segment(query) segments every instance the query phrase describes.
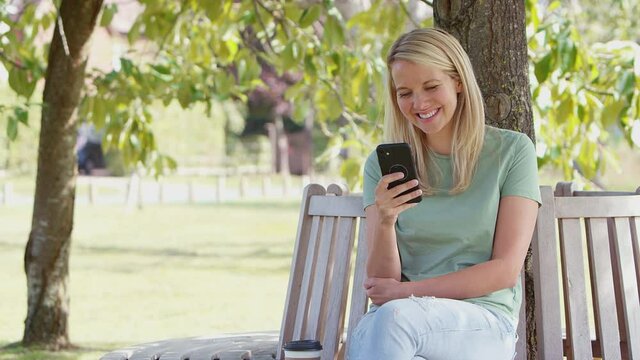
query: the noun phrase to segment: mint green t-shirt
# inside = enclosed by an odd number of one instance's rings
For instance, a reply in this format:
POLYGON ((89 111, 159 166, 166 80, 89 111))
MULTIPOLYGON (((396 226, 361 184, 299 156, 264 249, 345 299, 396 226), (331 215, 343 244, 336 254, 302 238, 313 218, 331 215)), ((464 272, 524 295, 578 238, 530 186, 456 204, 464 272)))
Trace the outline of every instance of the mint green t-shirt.
MULTIPOLYGON (((434 154, 434 160, 440 170, 440 182, 434 195, 425 196, 418 205, 401 213, 395 226, 403 276, 410 281, 417 281, 457 271, 491 259, 499 202, 502 196, 520 196, 541 203, 538 182, 536 153, 533 143, 526 135, 517 132, 486 126, 484 143, 473 179, 467 191, 454 195, 447 194, 452 184, 452 165, 450 156, 434 154)), ((517 319, 521 301, 521 286, 518 280, 516 287, 504 289, 479 297, 464 300, 487 308, 499 310, 513 319, 517 319)), ((375 188, 382 177, 375 150, 367 159, 364 171, 363 204, 365 208, 375 203, 375 188)))

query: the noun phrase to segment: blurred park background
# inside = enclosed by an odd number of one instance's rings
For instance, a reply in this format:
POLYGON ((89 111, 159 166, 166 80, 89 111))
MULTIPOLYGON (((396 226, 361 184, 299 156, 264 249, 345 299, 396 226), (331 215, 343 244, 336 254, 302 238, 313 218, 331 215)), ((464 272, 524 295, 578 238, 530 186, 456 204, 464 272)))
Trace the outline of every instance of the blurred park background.
MULTIPOLYGON (((56 353, 20 347, 27 311, 27 285, 24 256, 32 225, 46 58, 62 1, 0 0, 0 195, 0 359, 94 359, 114 348, 166 338, 279 329, 302 188, 309 182, 344 183, 359 192, 362 161, 381 139, 381 101, 384 82, 384 53, 396 36, 416 26, 434 26, 432 4, 428 1, 337 1, 109 0, 103 4, 93 36, 74 133, 78 171, 69 266, 69 336, 77 348, 56 353)), ((525 5, 533 116, 542 185, 570 179, 587 188, 633 190, 640 185, 640 33, 638 0, 527 1, 525 5)))

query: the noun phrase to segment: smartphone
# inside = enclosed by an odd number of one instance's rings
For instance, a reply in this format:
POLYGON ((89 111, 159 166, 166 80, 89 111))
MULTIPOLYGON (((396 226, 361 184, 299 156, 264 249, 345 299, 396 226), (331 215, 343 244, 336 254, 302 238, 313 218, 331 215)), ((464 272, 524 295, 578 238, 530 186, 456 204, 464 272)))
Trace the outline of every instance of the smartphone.
MULTIPOLYGON (((389 189, 417 178, 416 171, 410 146, 406 143, 391 143, 378 145, 376 149, 379 165, 383 176, 393 173, 400 172, 404 173, 404 177, 389 184, 389 189)), ((414 198, 408 201, 408 203, 419 203, 422 199, 421 195, 414 198)), ((398 197, 419 189, 419 185, 402 193, 398 197)))

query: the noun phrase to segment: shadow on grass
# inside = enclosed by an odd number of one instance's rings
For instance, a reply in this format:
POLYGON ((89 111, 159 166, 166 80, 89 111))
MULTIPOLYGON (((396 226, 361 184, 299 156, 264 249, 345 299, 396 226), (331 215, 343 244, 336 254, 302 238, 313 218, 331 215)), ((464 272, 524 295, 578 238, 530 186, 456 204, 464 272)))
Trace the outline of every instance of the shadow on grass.
MULTIPOLYGON (((251 244, 235 245, 236 248, 246 248, 251 251, 238 254, 225 254, 219 250, 233 248, 234 246, 214 244, 216 246, 208 245, 212 249, 205 250, 195 250, 172 248, 156 248, 134 247, 108 246, 79 246, 73 249, 87 254, 114 255, 133 255, 157 257, 180 258, 209 258, 213 259, 234 258, 244 258, 267 259, 290 258, 291 252, 274 251, 271 249, 280 249, 285 246, 281 243, 268 244, 260 243, 260 248, 256 249, 257 244, 251 244)), ((24 250, 24 244, 20 244, 8 243, 0 241, 0 249, 15 250, 24 250)))
POLYGON ((49 351, 44 348, 24 348, 20 342, 10 343, 0 343, 0 360, 80 360, 97 359, 104 354, 116 348, 122 347, 122 344, 109 343, 99 344, 94 344, 72 345, 70 348, 59 351, 49 351))
MULTIPOLYGON (((88 253, 103 254, 130 255, 176 258, 210 258, 214 259, 229 258, 237 259, 242 258, 269 259, 286 258, 291 258, 291 252, 275 252, 271 249, 279 249, 284 247, 282 243, 268 244, 260 243, 260 247, 256 250, 257 244, 248 244, 245 246, 236 246, 249 248, 251 251, 239 254, 225 254, 219 249, 229 248, 225 245, 214 244, 216 246, 209 246, 213 249, 205 250, 195 250, 172 248, 155 248, 133 247, 107 246, 78 246, 77 250, 88 253)), ((4 245, 0 242, 0 246, 4 245)))
MULTIPOLYGON (((188 204, 189 206, 203 208, 235 208, 239 209, 246 208, 253 210, 260 209, 299 210, 301 201, 299 199, 293 200, 286 199, 288 200, 231 200, 220 203, 209 202, 205 203, 194 203, 188 204)), ((151 206, 170 207, 175 207, 184 206, 186 203, 165 203, 163 204, 145 204, 144 206, 153 207, 151 206)))

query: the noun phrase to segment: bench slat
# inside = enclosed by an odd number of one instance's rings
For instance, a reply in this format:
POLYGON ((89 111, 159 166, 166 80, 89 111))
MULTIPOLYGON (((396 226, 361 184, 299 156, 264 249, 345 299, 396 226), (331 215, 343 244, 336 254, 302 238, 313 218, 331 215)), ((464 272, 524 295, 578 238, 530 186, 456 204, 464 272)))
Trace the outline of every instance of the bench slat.
POLYGON ((318 339, 320 334, 317 327, 324 324, 324 319, 322 311, 326 305, 321 301, 327 297, 323 294, 327 291, 327 285, 329 285, 327 269, 332 267, 333 260, 330 256, 331 249, 334 242, 335 230, 337 227, 337 222, 335 217, 322 217, 323 221, 322 230, 319 239, 316 239, 318 252, 315 257, 308 257, 308 262, 315 262, 314 271, 311 283, 311 296, 308 307, 305 311, 306 316, 303 335, 302 339, 318 339))
POLYGON ((350 269, 350 260, 354 242, 356 218, 340 218, 338 225, 338 232, 335 241, 334 251, 336 263, 333 269, 331 286, 328 290, 330 293, 326 316, 322 319, 326 326, 323 342, 323 358, 330 358, 337 352, 340 338, 339 334, 343 332, 344 313, 346 308, 347 295, 349 278, 348 273, 350 269))
POLYGON ((640 299, 640 239, 639 235, 640 227, 640 217, 636 217, 630 220, 631 230, 631 239, 633 248, 633 252, 635 261, 635 265, 637 284, 639 292, 637 293, 640 299))
POLYGON ((349 342, 351 335, 357 324, 367 311, 367 304, 368 300, 363 286, 366 276, 366 260, 368 253, 368 246, 366 236, 366 218, 362 218, 360 222, 355 265, 355 269, 352 287, 351 300, 349 318, 349 324, 347 330, 347 336, 345 350, 345 354, 348 350, 349 342))
POLYGON ((622 300, 625 312, 626 328, 629 354, 632 359, 640 359, 640 301, 638 297, 638 285, 635 272, 633 249, 631 242, 631 225, 628 218, 615 218, 616 240, 616 254, 619 260, 619 272, 621 276, 622 300))
POLYGON ((567 324, 567 337, 570 342, 572 354, 574 359, 592 359, 592 354, 589 330, 588 313, 586 298, 585 279, 583 267, 584 263, 580 232, 580 224, 578 219, 560 219, 559 223, 563 281, 564 292, 565 296, 565 313, 567 324))
MULTIPOLYGON (((293 332, 292 339, 297 340, 302 339, 303 335, 304 327, 307 317, 308 306, 311 289, 311 280, 314 274, 315 266, 316 262, 307 260, 304 267, 302 280, 299 292, 296 317, 293 326, 293 332)), ((310 235, 308 243, 306 259, 315 259, 318 244, 318 240, 322 233, 322 228, 323 218, 319 216, 313 216, 310 235)))
POLYGON ((284 358, 283 346, 285 341, 292 338, 298 306, 300 293, 306 261, 306 256, 308 249, 308 241, 312 226, 312 217, 308 215, 310 202, 310 198, 316 195, 321 195, 326 194, 325 188, 317 184, 310 184, 304 188, 296 236, 296 240, 292 256, 292 261, 283 317, 281 324, 280 333, 277 349, 276 359, 280 360, 284 358))
POLYGON ((601 217, 621 217, 640 216, 640 195, 631 195, 627 196, 616 196, 568 197, 555 197, 555 213, 557 218, 601 217))
POLYGON ((563 351, 560 309, 560 288, 558 276, 559 272, 557 261, 558 257, 554 215, 554 198, 552 188, 543 185, 540 189, 543 204, 539 209, 537 222, 532 243, 533 248, 532 263, 534 274, 535 312, 537 342, 538 346, 537 351, 540 360, 554 360, 562 358, 563 351))
POLYGON ((613 276, 610 253, 609 240, 609 234, 607 224, 607 220, 602 218, 595 218, 585 220, 590 268, 591 282, 593 290, 593 304, 597 335, 600 342, 600 350, 603 357, 608 360, 621 359, 620 344, 620 337, 618 333, 618 324, 617 317, 611 315, 616 313, 615 295, 613 283, 613 276))
POLYGON ((330 196, 313 196, 311 199, 309 211, 309 215, 353 217, 364 217, 365 213, 363 207, 362 196, 340 196, 336 197, 330 196))

